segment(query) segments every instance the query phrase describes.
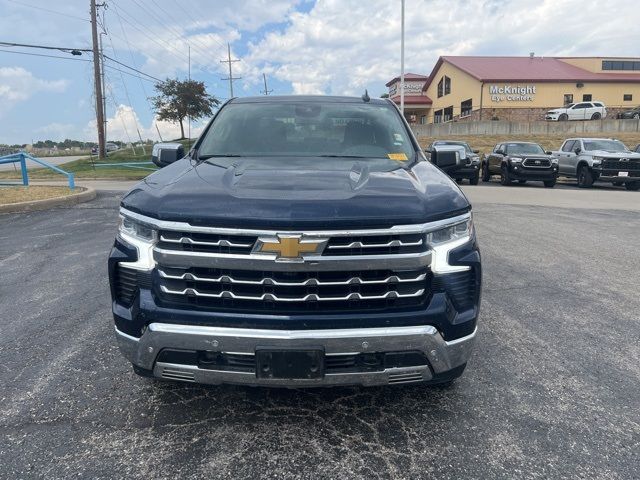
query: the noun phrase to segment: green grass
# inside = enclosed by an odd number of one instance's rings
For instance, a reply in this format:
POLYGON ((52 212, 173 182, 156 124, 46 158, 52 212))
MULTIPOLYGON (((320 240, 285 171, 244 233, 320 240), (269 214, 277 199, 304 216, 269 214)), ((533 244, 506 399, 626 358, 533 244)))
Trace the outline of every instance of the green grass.
MULTIPOLYGON (((145 146, 145 154, 139 146, 134 154, 131 149, 123 149, 109 154, 108 158, 100 162, 96 156, 84 158, 59 165, 63 170, 74 174, 77 179, 117 179, 132 180, 141 179, 158 169, 152 164, 143 166, 154 170, 117 166, 98 166, 102 164, 113 164, 133 162, 145 162, 151 160, 151 146, 145 146)), ((29 178, 35 180, 65 179, 64 176, 47 168, 34 168, 29 170, 29 178)), ((21 179, 20 172, 4 171, 0 173, 0 179, 21 179)), ((179 140, 187 150, 189 140, 179 140)), ((191 146, 195 140, 191 140, 191 146)))

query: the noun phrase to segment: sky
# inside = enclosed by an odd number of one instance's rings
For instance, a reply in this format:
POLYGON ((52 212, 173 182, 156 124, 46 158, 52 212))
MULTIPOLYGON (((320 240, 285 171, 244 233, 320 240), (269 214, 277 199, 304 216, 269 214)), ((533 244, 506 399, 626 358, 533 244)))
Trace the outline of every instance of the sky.
MULTIPOLYGON (((232 46, 233 68, 235 96, 261 95, 264 88, 263 77, 265 73, 271 94, 312 94, 361 95, 365 89, 377 97, 386 91, 385 83, 400 72, 400 0, 103 0, 99 15, 107 33, 103 37, 105 55, 158 79, 189 77, 189 47, 191 51, 191 78, 204 82, 209 92, 224 102, 230 95, 227 77, 227 42, 232 46)), ((505 55, 528 56, 530 51, 539 56, 640 56, 640 8, 635 0, 406 0, 405 72, 428 74, 440 55, 505 55)), ((77 57, 64 52, 0 46, 0 143, 19 144, 46 139, 96 141, 92 67, 90 52, 77 57), (57 56, 63 59, 22 55, 15 51, 57 56)), ((82 49, 91 48, 89 0, 66 0, 62 3, 41 0, 0 0, 0 41, 82 49)), ((154 95, 154 81, 107 59, 106 75, 108 139, 127 141, 139 138, 159 140, 157 129, 165 140, 179 137, 179 126, 156 120, 147 97, 154 95)), ((196 136, 207 120, 192 123, 191 136, 196 136)))

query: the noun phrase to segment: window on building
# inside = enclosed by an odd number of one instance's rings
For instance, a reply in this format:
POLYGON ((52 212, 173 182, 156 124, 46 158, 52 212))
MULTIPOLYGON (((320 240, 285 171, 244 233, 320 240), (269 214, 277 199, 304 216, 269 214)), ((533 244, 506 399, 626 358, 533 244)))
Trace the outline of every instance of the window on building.
POLYGON ((461 110, 460 117, 466 117, 471 115, 472 109, 472 99, 469 99, 462 102, 461 103, 461 110))
POLYGON ((588 102, 592 101, 592 94, 583 94, 582 102, 588 102))
POLYGON ((444 109, 444 122, 448 122, 453 120, 453 106, 450 106, 444 109))
POLYGON ((420 124, 424 125, 425 124, 427 123, 427 116, 425 115, 421 115, 420 118, 420 124))
POLYGON ((573 103, 573 94, 564 94, 564 105, 567 105, 573 103))
POLYGON ((444 77, 444 95, 447 95, 451 93, 451 80, 449 77, 445 76, 444 77))
POLYGON ((602 70, 617 70, 636 71, 640 71, 640 61, 624 61, 602 60, 602 70))
POLYGON ((444 110, 438 110, 434 112, 434 123, 442 123, 443 111, 444 110))
POLYGON ((633 98, 632 94, 623 94, 623 101, 629 101, 629 102, 633 100, 633 98))
POLYGON ((444 94, 444 79, 441 79, 438 83, 437 90, 437 94, 438 98, 442 97, 444 94))

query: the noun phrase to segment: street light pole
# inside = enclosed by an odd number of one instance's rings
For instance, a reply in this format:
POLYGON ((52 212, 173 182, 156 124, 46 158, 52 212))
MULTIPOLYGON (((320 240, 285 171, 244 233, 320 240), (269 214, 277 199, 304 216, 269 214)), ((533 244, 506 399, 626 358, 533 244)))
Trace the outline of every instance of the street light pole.
POLYGON ((404 116, 404 82, 404 49, 405 27, 405 0, 401 0, 401 64, 400 87, 400 110, 404 116))

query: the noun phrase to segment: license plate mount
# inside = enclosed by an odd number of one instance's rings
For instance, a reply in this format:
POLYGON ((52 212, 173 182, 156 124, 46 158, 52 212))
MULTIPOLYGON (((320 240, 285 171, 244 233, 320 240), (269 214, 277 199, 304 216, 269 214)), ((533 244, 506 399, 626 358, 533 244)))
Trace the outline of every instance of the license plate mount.
POLYGON ((629 176, 629 172, 627 171, 619 171, 618 174, 618 176, 623 177, 627 177, 629 176))
POLYGON ((320 348, 296 349, 276 349, 269 347, 257 347, 255 352, 256 360, 256 374, 257 378, 271 379, 316 379, 323 378, 324 374, 324 350, 320 348))

